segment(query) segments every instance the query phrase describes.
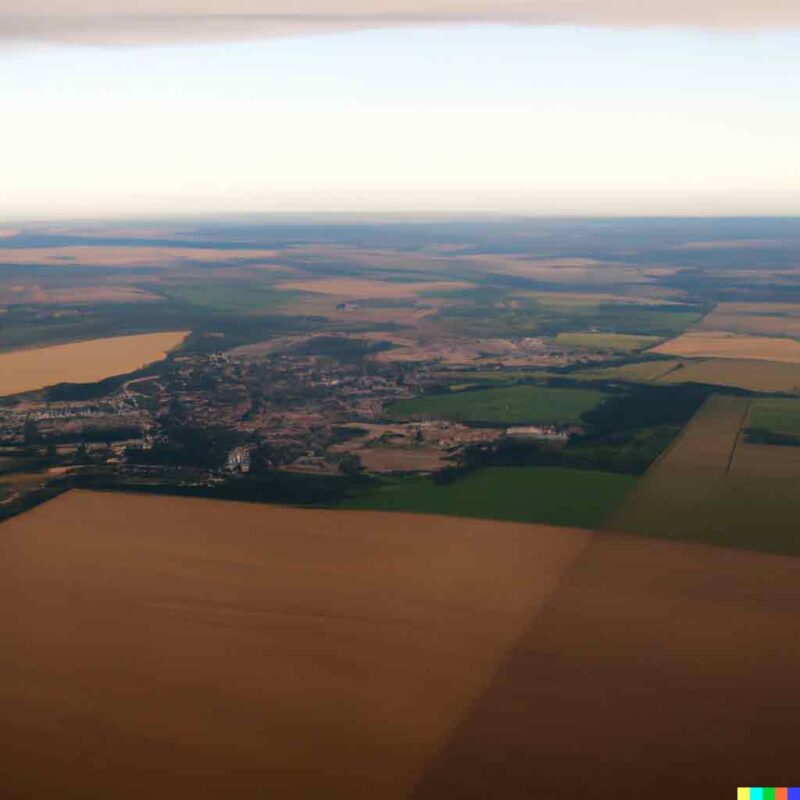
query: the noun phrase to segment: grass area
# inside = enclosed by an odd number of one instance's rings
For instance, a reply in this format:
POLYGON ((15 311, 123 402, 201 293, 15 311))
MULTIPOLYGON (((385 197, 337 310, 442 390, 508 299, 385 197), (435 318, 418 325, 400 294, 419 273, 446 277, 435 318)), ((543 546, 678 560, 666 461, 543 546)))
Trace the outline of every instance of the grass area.
POLYGON ((746 425, 749 431, 770 436, 800 439, 800 400, 781 398, 763 398, 752 402, 749 416, 746 425))
POLYGON ((592 409, 608 397, 605 393, 591 390, 521 385, 509 387, 422 396, 413 399, 400 401, 391 406, 390 413, 395 417, 429 417, 449 419, 465 422, 482 422, 502 424, 531 423, 567 424, 580 422, 582 414, 592 409))
POLYGON ((497 467, 478 471, 447 485, 438 485, 429 478, 421 477, 399 478, 379 488, 346 501, 344 507, 354 509, 369 509, 426 513, 594 528, 600 526, 637 482, 632 476, 595 471, 547 467, 497 467))
POLYGON ((585 332, 558 333, 556 340, 557 344, 567 347, 572 347, 593 350, 628 353, 645 349, 652 346, 661 340, 658 336, 640 336, 624 334, 585 332))

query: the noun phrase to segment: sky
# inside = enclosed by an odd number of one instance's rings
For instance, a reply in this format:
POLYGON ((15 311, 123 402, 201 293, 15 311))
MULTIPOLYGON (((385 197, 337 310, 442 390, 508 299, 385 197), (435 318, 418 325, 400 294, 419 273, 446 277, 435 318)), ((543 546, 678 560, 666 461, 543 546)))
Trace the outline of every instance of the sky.
POLYGON ((0 0, 0 221, 220 212, 410 212, 614 215, 705 215, 800 214, 800 3, 777 0, 647 4, 625 0, 511 3, 465 0, 419 3, 409 0, 386 0, 379 8, 359 0, 305 1, 306 16, 279 15, 284 0, 175 0, 137 3, 141 16, 124 20, 107 0, 25 0, 25 14, 14 13, 15 0, 0 0), (219 17, 221 8, 242 12, 219 17))

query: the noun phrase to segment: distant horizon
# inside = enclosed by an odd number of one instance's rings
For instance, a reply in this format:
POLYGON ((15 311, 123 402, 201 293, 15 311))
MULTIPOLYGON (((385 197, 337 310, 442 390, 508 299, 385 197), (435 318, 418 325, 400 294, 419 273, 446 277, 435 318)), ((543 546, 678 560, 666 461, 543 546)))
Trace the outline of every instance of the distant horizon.
POLYGON ((105 225, 198 222, 211 222, 218 220, 240 221, 244 224, 266 221, 274 221, 286 224, 336 221, 341 224, 357 224, 362 221, 391 222, 439 223, 451 221, 560 221, 568 222, 593 221, 672 221, 693 220, 714 221, 783 220, 800 222, 800 213, 774 214, 596 214, 559 214, 487 211, 466 212, 462 211, 332 211, 223 211, 158 213, 154 212, 129 213, 110 216, 86 216, 37 218, 33 217, 16 219, 8 217, 0 217, 0 238, 10 235, 15 228, 57 225, 105 225))
MULTIPOLYGON (((251 41, 169 42, 136 48, 112 39, 100 46, 53 41, 28 44, 14 40, 0 52, 0 91, 4 98, 4 146, 0 152, 0 219, 12 221, 235 213, 388 213, 578 217, 663 216, 800 216, 800 31, 797 26, 699 29, 691 24, 632 27, 622 23, 520 24, 488 18, 486 23, 452 23, 308 33, 251 41)), ((603 5, 584 0, 579 7, 597 10, 603 5)))

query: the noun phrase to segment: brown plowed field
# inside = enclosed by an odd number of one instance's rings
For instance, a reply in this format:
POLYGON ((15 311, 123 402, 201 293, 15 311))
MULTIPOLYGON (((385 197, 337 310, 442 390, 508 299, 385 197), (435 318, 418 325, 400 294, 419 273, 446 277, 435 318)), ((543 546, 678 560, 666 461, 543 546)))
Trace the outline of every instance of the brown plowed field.
POLYGON ((800 654, 800 559, 554 528, 411 515, 299 510, 202 500, 73 492, 0 526, 0 783, 3 799, 97 798, 165 800, 468 798, 514 799, 728 797, 736 786, 788 775, 796 763, 800 654))

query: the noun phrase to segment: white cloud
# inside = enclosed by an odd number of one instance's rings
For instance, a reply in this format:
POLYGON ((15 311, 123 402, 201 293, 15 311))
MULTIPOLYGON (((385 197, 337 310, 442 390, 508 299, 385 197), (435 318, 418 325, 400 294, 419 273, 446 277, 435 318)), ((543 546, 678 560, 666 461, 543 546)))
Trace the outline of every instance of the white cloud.
POLYGON ((92 0, 0 0, 0 40, 41 41, 86 44, 143 44, 250 39, 373 28, 461 23, 504 23, 534 25, 558 25, 563 24, 614 27, 692 27, 718 29, 800 28, 800 2, 793 0, 195 0, 92 0))

